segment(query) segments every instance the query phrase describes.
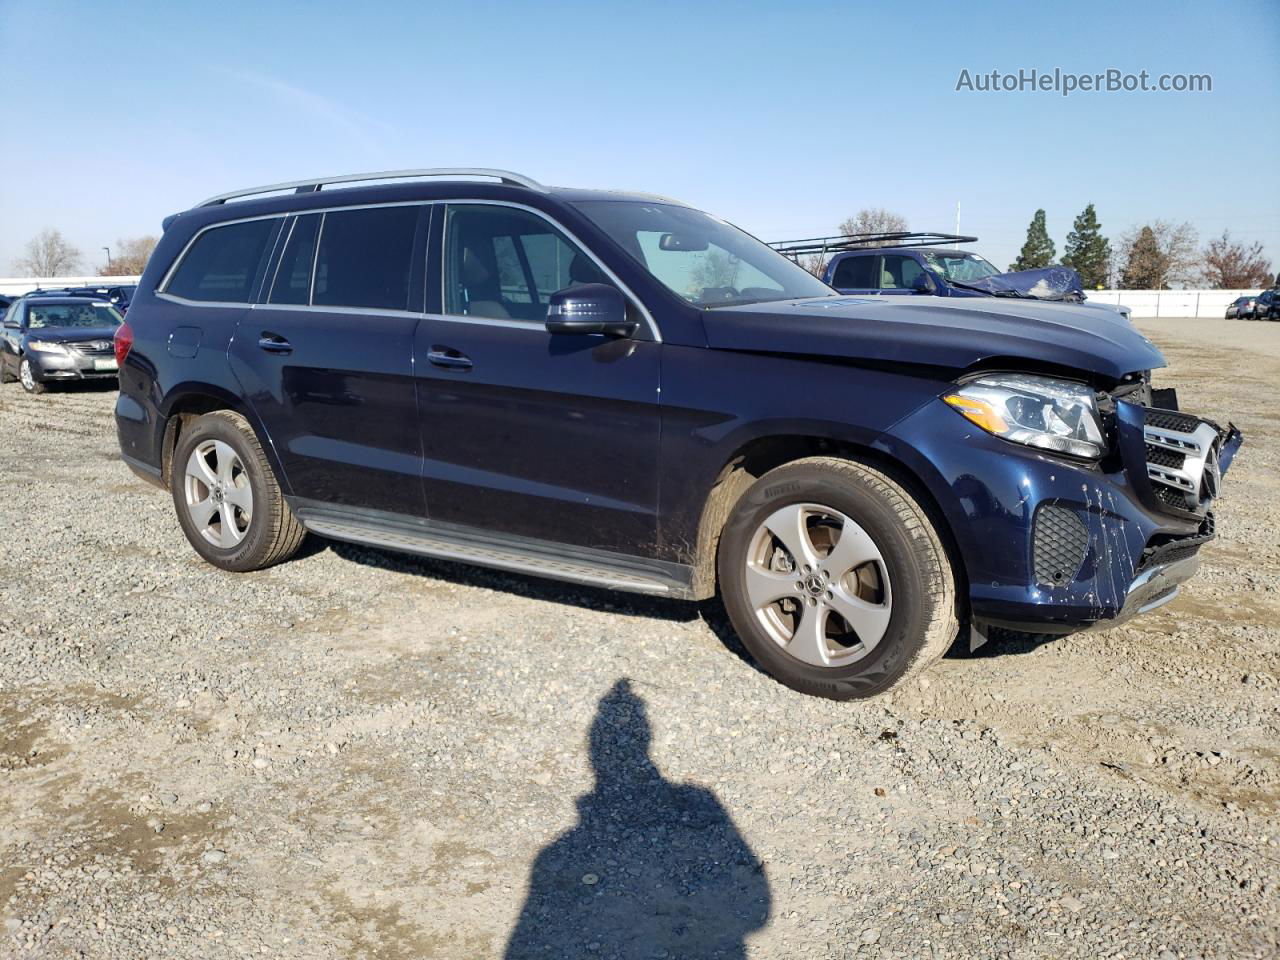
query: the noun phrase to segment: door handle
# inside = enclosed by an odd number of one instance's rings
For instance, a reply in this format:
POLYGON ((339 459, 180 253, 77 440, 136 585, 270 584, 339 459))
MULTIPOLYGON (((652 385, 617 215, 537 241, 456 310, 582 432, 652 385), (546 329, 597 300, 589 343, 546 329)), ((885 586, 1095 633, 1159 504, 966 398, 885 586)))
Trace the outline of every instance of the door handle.
POLYGON ((281 354, 286 354, 291 353, 292 347, 288 340, 283 337, 268 331, 263 331, 258 343, 259 348, 267 352, 281 354))
POLYGON ((427 355, 429 362, 440 367, 456 369, 470 369, 473 365, 471 359, 456 349, 439 346, 433 346, 427 355))

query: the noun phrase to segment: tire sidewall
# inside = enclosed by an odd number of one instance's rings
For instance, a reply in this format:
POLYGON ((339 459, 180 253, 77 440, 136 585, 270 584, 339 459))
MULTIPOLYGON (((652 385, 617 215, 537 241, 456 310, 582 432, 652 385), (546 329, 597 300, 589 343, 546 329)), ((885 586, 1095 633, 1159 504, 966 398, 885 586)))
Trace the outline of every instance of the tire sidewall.
POLYGON ((23 356, 20 360, 18 365, 17 378, 25 391, 30 394, 37 394, 42 392, 43 385, 36 375, 36 369, 27 356, 23 356), (23 378, 23 372, 24 368, 29 372, 32 386, 28 386, 26 381, 23 378))
POLYGON ((750 652, 767 671, 787 685, 802 692, 838 699, 874 696, 892 686, 911 667, 923 648, 931 614, 925 599, 930 584, 912 540, 899 515, 885 498, 855 479, 817 466, 784 467, 760 480, 745 493, 722 531, 717 560, 723 602, 737 633, 750 652), (893 607, 884 637, 868 656, 842 667, 821 668, 802 662, 786 653, 761 627, 747 598, 744 582, 745 561, 753 536, 765 519, 783 506, 810 502, 836 509, 862 526, 880 550, 891 586, 893 607))
POLYGON ((180 437, 170 466, 170 487, 176 513, 184 533, 196 552, 208 562, 223 569, 239 572, 258 569, 257 561, 267 548, 267 539, 272 528, 271 505, 267 484, 258 459, 243 433, 230 418, 216 414, 199 417, 180 437), (209 440, 219 440, 228 444, 238 456, 248 477, 253 499, 252 515, 247 533, 239 544, 231 548, 220 548, 207 541, 195 526, 187 507, 185 489, 186 464, 196 446, 209 440))

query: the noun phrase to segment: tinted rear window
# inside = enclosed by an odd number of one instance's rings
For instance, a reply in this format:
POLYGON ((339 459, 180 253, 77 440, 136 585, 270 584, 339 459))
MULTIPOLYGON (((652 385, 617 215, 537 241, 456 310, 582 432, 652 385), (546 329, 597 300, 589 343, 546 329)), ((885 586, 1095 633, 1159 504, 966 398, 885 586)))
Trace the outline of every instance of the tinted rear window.
POLYGON ((300 217, 295 221, 276 272, 269 300, 273 303, 292 304, 307 304, 309 300, 315 244, 320 220, 319 214, 300 217))
POLYGON ((269 243, 278 224, 279 219, 260 219, 210 228, 200 235, 184 257, 165 288, 165 292, 192 300, 219 302, 251 302, 255 282, 269 252, 269 243))
POLYGON ((873 278, 873 269, 876 259, 874 255, 846 257, 837 264, 832 281, 832 286, 843 288, 876 289, 878 285, 873 278))
POLYGON ((326 213, 321 230, 312 303, 317 305, 407 310, 414 238, 421 206, 358 209, 326 213))

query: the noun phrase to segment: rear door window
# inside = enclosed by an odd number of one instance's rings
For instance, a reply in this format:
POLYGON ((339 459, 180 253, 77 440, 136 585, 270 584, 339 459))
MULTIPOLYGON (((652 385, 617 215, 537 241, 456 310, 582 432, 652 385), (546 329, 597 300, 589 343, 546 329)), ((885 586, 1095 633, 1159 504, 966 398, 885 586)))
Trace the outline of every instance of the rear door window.
POLYGON ((315 256, 315 247, 321 217, 318 213, 296 218, 291 228, 284 252, 277 268, 269 299, 270 303, 306 305, 310 302, 312 272, 315 256))
POLYGON ((877 259, 875 255, 850 256, 838 262, 832 281, 832 285, 838 288, 865 289, 876 289, 878 285, 873 278, 873 269, 877 259))
POLYGON ((421 206, 369 208, 327 212, 321 225, 312 299, 313 305, 404 310, 408 309, 412 257, 421 206))
POLYGON ((252 299, 254 291, 269 255, 271 241, 282 218, 266 218, 213 227, 200 234, 187 252, 164 288, 165 293, 197 301, 249 303, 252 299))

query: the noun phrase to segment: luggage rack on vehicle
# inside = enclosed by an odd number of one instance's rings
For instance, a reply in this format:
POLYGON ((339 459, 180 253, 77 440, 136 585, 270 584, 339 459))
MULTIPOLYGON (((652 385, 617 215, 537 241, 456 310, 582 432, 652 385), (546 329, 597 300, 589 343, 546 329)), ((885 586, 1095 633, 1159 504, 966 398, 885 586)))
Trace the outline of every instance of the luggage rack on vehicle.
POLYGON ((505 184, 520 186, 542 193, 548 192, 547 187, 532 178, 506 170, 490 168, 423 168, 349 174, 278 183, 233 191, 208 198, 195 206, 202 207, 222 204, 230 200, 257 195, 291 190, 298 193, 316 192, 329 185, 358 182, 433 177, 483 177, 496 179, 505 184))
POLYGON ((888 232, 843 235, 774 242, 767 244, 777 251, 793 259, 802 255, 821 254, 825 257, 829 253, 869 247, 904 248, 932 246, 942 243, 954 244, 975 242, 979 239, 975 236, 929 232, 888 232))

